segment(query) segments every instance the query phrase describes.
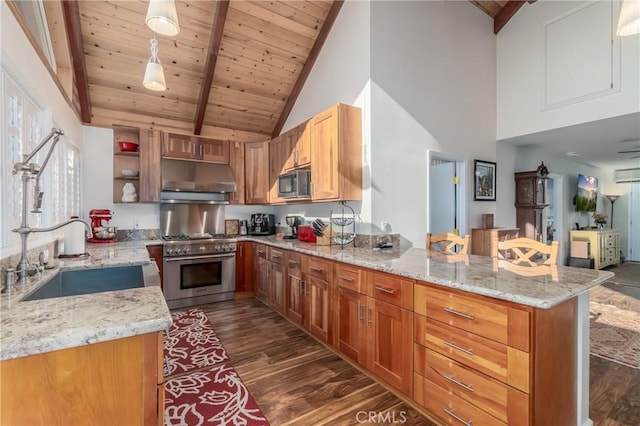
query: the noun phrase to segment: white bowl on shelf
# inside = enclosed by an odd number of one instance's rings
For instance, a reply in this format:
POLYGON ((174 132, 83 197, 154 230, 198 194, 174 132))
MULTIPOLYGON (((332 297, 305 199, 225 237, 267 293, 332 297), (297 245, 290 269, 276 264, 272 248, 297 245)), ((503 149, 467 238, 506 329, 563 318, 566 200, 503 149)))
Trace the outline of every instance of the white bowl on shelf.
POLYGON ((137 177, 139 176, 139 172, 138 170, 126 169, 122 169, 121 172, 121 176, 126 177, 137 177))

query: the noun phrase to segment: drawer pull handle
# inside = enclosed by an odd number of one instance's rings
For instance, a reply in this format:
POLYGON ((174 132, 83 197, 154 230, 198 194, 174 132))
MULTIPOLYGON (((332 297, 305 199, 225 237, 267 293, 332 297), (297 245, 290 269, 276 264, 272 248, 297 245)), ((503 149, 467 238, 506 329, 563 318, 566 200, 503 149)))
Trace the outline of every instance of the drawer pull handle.
POLYGON ((322 272, 322 269, 314 267, 310 267, 311 270, 314 271, 318 272, 322 272))
POLYGON ((393 295, 395 293, 394 290, 389 289, 382 287, 376 286, 375 289, 379 291, 380 291, 393 295))
POLYGON ((468 385, 455 379, 453 375, 443 375, 444 378, 461 387, 471 392, 474 392, 474 389, 472 385, 468 385))
POLYGON ((474 353, 472 349, 466 349, 459 346, 452 342, 448 341, 443 341, 444 344, 452 348, 460 351, 469 355, 474 355, 474 353))
POLYGON ((280 258, 283 256, 280 254, 276 253, 272 253, 271 257, 274 258, 280 258))
POLYGON ((466 421, 460 417, 455 414, 453 409, 450 410, 446 408, 444 408, 443 411, 453 418, 466 426, 472 426, 472 420, 466 421))
POLYGON ((294 260, 290 260, 288 261, 289 265, 298 265, 299 263, 299 262, 294 260))
POLYGON ((349 276, 340 275, 339 278, 346 281, 352 282, 354 281, 353 278, 347 277, 349 276))
POLYGON ((259 250, 258 249, 258 254, 263 255, 267 252, 259 250))
POLYGON ((357 318, 357 322, 360 323, 360 320, 361 322, 363 318, 361 316, 361 307, 363 307, 363 306, 359 300, 357 303, 357 312, 356 314, 357 318))
POLYGON ((454 315, 460 316, 470 320, 474 320, 474 316, 469 314, 463 313, 450 308, 444 307, 443 310, 454 315))
POLYGON ((365 315, 366 327, 370 327, 369 326, 372 322, 370 319, 370 308, 368 304, 366 307, 365 315))

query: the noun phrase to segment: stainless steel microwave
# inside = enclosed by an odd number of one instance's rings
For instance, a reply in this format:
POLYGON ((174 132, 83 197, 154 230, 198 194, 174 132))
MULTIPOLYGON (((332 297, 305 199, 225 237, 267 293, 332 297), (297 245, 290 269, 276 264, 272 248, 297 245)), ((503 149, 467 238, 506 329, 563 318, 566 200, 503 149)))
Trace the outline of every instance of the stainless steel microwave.
POLYGON ((311 175, 309 169, 302 169, 289 172, 278 176, 278 196, 282 198, 304 198, 311 197, 311 175))

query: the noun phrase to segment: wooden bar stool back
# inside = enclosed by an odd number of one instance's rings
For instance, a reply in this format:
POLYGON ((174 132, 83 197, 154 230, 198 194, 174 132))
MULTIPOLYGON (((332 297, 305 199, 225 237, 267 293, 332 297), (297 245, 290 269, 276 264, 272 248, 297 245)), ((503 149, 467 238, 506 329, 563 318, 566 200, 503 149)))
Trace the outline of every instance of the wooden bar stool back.
POLYGON ((493 244, 494 250, 492 257, 500 259, 505 259, 516 265, 530 266, 547 265, 557 265, 559 242, 553 240, 550 245, 528 238, 523 237, 504 241, 498 241, 495 236, 493 244))
POLYGON ((462 237, 452 233, 445 233, 434 235, 430 233, 427 233, 426 238, 426 246, 427 250, 435 250, 447 253, 456 254, 468 254, 470 236, 466 235, 462 237))

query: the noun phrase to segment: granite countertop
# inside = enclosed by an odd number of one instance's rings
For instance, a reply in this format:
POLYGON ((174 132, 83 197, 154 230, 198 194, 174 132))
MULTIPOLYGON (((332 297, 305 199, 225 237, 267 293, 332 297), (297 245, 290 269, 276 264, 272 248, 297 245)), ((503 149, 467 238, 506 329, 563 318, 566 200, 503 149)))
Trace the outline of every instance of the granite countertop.
POLYGON ((137 241, 111 244, 86 244, 90 258, 81 260, 57 259, 52 262, 53 268, 33 277, 25 284, 17 284, 13 293, 0 295, 0 361, 26 356, 164 330, 171 324, 171 316, 160 287, 158 268, 150 261, 146 245, 155 241, 137 241), (37 289, 59 271, 92 268, 105 268, 126 265, 142 265, 145 287, 123 290, 22 302, 23 298, 37 289))
POLYGON ((561 266, 539 268, 544 274, 530 277, 531 268, 518 272, 507 270, 494 259, 490 257, 474 255, 445 255, 441 253, 403 246, 379 250, 348 246, 343 249, 339 246, 324 246, 293 240, 278 240, 275 236, 263 237, 255 237, 249 236, 238 239, 252 241, 359 266, 456 289, 543 309, 550 308, 577 296, 615 276, 612 272, 561 266))

